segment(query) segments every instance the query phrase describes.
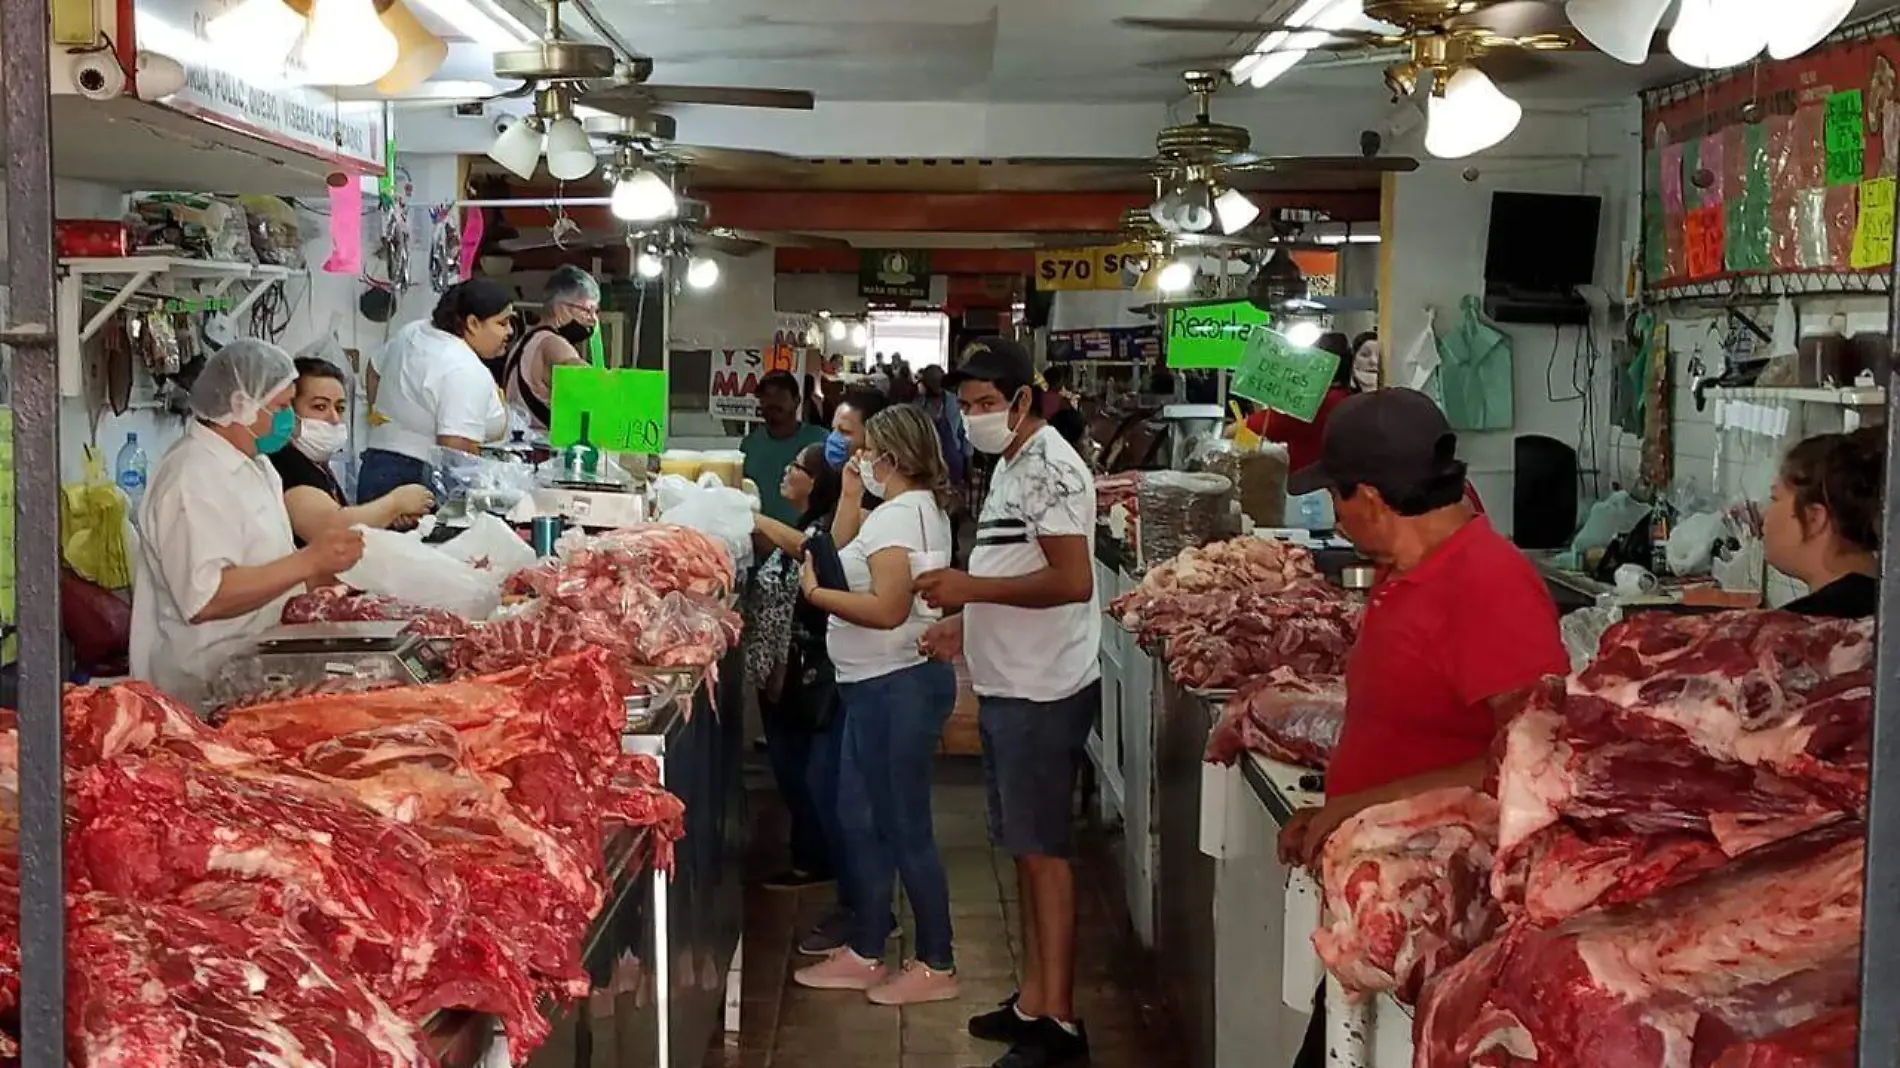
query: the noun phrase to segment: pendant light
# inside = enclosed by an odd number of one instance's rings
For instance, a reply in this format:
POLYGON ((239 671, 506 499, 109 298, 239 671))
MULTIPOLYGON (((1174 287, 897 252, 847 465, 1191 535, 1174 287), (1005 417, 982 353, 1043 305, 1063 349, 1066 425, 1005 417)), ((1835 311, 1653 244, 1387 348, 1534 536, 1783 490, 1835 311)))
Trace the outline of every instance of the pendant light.
POLYGON ((1213 208, 1221 233, 1230 236, 1236 234, 1250 226, 1260 215, 1260 208, 1237 189, 1227 188, 1214 199, 1213 208))
POLYGON ((1428 102, 1425 146, 1433 156, 1450 159, 1462 158, 1499 144, 1515 130, 1522 118, 1522 106, 1507 96, 1478 68, 1466 66, 1453 73, 1439 92, 1436 86, 1428 102))
POLYGON ((652 279, 657 278, 664 272, 664 261, 655 252, 643 250, 638 255, 636 262, 636 270, 639 277, 645 279, 652 279))
POLYGON ((313 0, 302 51, 308 82, 328 86, 354 86, 371 84, 395 68, 399 52, 396 36, 382 23, 373 0, 313 0))
POLYGON ((1840 26, 1854 8, 1854 0, 1782 0, 1782 2, 1765 4, 1762 14, 1767 22, 1767 49, 1772 58, 1780 60, 1799 56, 1819 43, 1840 26))
POLYGON ((246 70, 281 75, 283 66, 305 29, 306 19, 280 0, 245 0, 235 7, 209 20, 205 27, 206 37, 222 51, 240 60, 246 70))
POLYGON ((613 188, 610 199, 610 211, 617 218, 627 222, 648 223, 670 220, 678 215, 677 197, 662 176, 636 164, 625 168, 613 188))
POLYGON ((541 155, 543 140, 538 119, 530 114, 506 126, 487 151, 487 156, 521 179, 526 180, 533 178, 541 155))
POLYGON ((381 12, 380 21, 398 41, 398 58, 393 67, 374 83, 378 94, 398 96, 409 92, 429 79, 440 69, 448 56, 448 43, 428 30, 402 0, 394 0, 381 12))
POLYGON ((717 284, 721 273, 719 265, 715 260, 703 257, 694 257, 689 263, 686 273, 686 281, 691 288, 698 290, 706 290, 717 284))
POLYGON ((1194 266, 1186 260, 1177 259, 1164 266, 1157 275, 1156 284, 1160 291, 1167 293, 1178 293, 1188 290, 1193 283, 1196 273, 1194 266))
POLYGON ((1569 0, 1565 5, 1565 15, 1571 25, 1588 41, 1604 53, 1626 64, 1640 66, 1648 59, 1654 37, 1672 0, 1569 0))
POLYGON ((546 155, 550 174, 558 180, 570 181, 585 177, 595 169, 597 163, 591 141, 579 120, 569 114, 555 119, 548 124, 546 136, 546 155))
POLYGON ((1810 0, 1681 0, 1676 20, 1668 39, 1669 51, 1681 62, 1700 69, 1719 70, 1745 63, 1759 55, 1768 42, 1768 12, 1781 3, 1803 4, 1810 0))

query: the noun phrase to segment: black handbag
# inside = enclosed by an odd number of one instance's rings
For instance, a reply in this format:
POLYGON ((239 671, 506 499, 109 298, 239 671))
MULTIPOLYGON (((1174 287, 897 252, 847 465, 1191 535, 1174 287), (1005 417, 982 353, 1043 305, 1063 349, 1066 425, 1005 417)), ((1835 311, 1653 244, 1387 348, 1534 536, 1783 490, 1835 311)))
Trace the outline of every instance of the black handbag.
POLYGON ((835 669, 824 649, 823 631, 815 638, 795 636, 789 650, 781 696, 772 713, 777 728, 817 733, 827 729, 832 722, 838 697, 835 669))

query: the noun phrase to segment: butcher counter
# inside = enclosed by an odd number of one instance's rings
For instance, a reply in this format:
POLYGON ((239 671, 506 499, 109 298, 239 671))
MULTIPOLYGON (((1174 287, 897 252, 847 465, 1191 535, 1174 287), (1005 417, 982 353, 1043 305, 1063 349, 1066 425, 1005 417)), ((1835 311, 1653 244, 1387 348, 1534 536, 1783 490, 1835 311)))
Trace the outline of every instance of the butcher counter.
MULTIPOLYGON (((713 1037, 736 1024, 743 908, 744 795, 743 782, 743 664, 736 649, 711 673, 683 674, 681 694, 644 721, 631 724, 623 740, 626 750, 651 755, 660 763, 665 787, 684 803, 686 831, 677 844, 674 873, 670 879, 610 845, 609 866, 618 872, 613 889, 586 942, 584 959, 595 993, 557 1015, 551 1038, 525 1063, 528 1068, 698 1068, 713 1037)), ((504 1068, 510 1063, 491 1019, 465 1015, 441 1021, 433 1031, 434 1046, 445 1068, 504 1068)))

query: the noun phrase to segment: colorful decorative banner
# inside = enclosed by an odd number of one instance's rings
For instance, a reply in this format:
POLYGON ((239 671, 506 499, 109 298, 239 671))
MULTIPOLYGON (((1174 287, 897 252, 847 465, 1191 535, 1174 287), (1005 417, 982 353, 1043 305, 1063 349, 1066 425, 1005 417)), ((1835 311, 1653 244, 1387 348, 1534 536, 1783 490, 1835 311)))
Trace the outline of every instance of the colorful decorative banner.
POLYGON ((1645 188, 1642 200, 1645 284, 1652 289, 1757 273, 1862 269, 1869 257, 1891 255, 1858 220, 1866 179, 1893 176, 1900 153, 1900 38, 1882 35, 1821 45, 1795 60, 1752 65, 1712 79, 1663 88, 1644 93, 1645 188), (1721 222, 1704 213, 1712 208, 1721 212, 1721 222))
POLYGON ((1892 177, 1881 177, 1862 182, 1859 188, 1858 216, 1853 246, 1851 265, 1856 270, 1879 268, 1893 263, 1894 248, 1894 215, 1896 179, 1892 177))

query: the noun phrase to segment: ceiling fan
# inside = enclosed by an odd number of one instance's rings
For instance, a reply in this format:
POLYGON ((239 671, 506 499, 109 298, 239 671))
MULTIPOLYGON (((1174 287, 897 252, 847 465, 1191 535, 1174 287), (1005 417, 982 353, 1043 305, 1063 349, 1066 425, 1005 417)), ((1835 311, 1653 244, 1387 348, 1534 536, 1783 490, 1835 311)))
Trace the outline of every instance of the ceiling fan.
POLYGON ((825 248, 852 248, 849 242, 819 235, 785 231, 758 231, 712 226, 710 206, 706 202, 688 197, 677 197, 677 217, 667 220, 606 230, 585 230, 558 205, 553 207, 554 219, 546 230, 528 232, 496 243, 496 248, 509 254, 552 248, 578 252, 602 250, 621 245, 662 255, 675 251, 711 251, 733 256, 749 256, 769 247, 825 248))

